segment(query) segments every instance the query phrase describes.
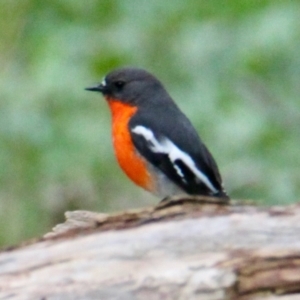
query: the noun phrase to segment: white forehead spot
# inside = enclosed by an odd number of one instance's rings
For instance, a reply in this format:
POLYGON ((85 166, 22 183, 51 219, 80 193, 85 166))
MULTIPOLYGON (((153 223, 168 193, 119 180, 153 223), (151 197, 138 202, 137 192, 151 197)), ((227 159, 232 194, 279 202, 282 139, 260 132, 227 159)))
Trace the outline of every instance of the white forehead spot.
POLYGON ((103 78, 102 82, 101 83, 102 86, 106 86, 106 78, 103 78))

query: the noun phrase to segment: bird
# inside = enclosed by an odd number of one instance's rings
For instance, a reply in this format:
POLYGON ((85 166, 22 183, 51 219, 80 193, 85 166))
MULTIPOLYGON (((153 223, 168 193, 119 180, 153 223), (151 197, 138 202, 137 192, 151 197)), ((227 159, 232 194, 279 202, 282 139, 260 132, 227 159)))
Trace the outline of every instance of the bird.
POLYGON ((109 72, 100 83, 85 90, 102 93, 110 109, 112 118, 112 137, 114 150, 118 163, 127 176, 137 185, 158 197, 165 199, 173 196, 186 195, 192 195, 209 196, 230 199, 223 186, 222 179, 217 164, 190 121, 173 100, 161 82, 152 74, 144 69, 133 67, 120 67, 109 72))

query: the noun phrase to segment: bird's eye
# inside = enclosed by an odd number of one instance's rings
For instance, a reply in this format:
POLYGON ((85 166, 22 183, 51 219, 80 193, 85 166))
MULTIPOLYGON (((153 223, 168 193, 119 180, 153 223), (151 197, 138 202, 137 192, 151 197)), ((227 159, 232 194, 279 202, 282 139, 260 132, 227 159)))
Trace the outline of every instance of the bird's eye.
POLYGON ((125 82, 120 80, 118 82, 117 80, 114 84, 117 89, 121 89, 125 84, 125 82))

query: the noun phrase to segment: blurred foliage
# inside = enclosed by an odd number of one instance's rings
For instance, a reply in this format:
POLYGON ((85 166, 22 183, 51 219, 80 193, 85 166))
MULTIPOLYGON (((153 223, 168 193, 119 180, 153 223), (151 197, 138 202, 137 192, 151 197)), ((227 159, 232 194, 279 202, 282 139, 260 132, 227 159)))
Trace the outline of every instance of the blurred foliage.
POLYGON ((0 244, 10 244, 47 232, 54 224, 63 220, 63 212, 72 209, 89 209, 107 211, 147 205, 158 201, 131 184, 119 169, 113 156, 110 137, 110 116, 106 104, 100 96, 85 92, 83 88, 98 81, 113 68, 126 65, 143 67, 156 74, 164 83, 179 105, 192 121, 218 162, 229 194, 235 198, 250 198, 265 204, 283 204, 299 200, 300 182, 299 138, 300 120, 300 1, 214 1, 114 0, 110 1, 48 0, 1 0, 0 5, 0 60, 1 64, 0 89, 1 97, 0 108, 0 244))

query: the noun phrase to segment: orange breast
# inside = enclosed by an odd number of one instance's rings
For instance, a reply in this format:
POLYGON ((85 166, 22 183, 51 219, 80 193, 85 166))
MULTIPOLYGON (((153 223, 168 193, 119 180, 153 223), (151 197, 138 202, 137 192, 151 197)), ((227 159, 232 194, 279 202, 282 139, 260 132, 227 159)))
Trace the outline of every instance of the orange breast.
POLYGON ((115 152, 118 162, 120 166, 130 179, 138 185, 147 190, 151 191, 153 188, 153 186, 150 175, 146 168, 146 162, 140 156, 136 151, 132 142, 128 126, 129 119, 137 112, 137 108, 121 102, 117 100, 113 99, 107 99, 112 115, 112 127, 113 143, 115 152))

